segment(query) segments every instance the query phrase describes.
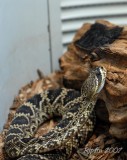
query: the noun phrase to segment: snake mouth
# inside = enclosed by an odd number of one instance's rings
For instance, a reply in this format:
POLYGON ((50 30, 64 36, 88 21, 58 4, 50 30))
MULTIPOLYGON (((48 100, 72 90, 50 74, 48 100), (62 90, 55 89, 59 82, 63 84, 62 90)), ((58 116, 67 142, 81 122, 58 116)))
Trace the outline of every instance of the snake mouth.
POLYGON ((98 86, 97 93, 99 93, 102 89, 104 87, 106 75, 106 69, 103 67, 97 67, 96 70, 96 74, 98 82, 98 86))

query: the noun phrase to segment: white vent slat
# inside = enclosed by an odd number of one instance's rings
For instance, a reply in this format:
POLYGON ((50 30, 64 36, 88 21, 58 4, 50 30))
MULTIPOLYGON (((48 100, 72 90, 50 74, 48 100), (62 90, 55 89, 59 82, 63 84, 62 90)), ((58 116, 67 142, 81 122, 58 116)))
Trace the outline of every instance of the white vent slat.
POLYGON ((78 9, 74 8, 73 8, 62 10, 61 20, 63 21, 76 19, 92 17, 96 17, 109 16, 120 15, 124 15, 126 14, 127 16, 127 4, 125 5, 119 5, 103 6, 104 7, 100 6, 96 6, 86 7, 76 8, 78 9))
MULTIPOLYGON (((77 22, 76 20, 70 21, 65 21, 63 26, 62 24, 62 32, 64 33, 68 33, 69 35, 69 32, 75 32, 85 23, 94 23, 96 19, 96 18, 87 19, 83 18, 85 19, 79 19, 77 22)), ((109 17, 104 19, 110 21, 113 23, 121 25, 126 25, 127 24, 127 20, 126 17, 127 17, 127 16, 120 16, 121 17, 117 16, 119 17, 109 17), (126 21, 125 20, 126 18, 126 21)))
POLYGON ((122 4, 127 3, 127 1, 125 0, 90 0, 92 1, 88 0, 62 0, 61 7, 61 8, 65 8, 76 7, 87 5, 92 5, 107 4, 111 4, 115 3, 116 4, 117 3, 119 4, 122 3, 120 4, 124 3, 122 4))
POLYGON ((69 44, 72 40, 75 32, 71 32, 67 34, 64 34, 62 38, 62 43, 65 45, 69 44))

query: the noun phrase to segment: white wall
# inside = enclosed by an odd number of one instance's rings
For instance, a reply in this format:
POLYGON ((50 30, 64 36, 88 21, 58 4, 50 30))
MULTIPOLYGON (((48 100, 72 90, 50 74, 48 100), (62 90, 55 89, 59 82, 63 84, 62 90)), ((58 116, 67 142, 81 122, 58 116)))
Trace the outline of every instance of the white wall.
POLYGON ((22 86, 28 82, 37 78, 36 69, 41 69, 45 74, 49 73, 51 69, 50 64, 49 44, 48 23, 48 15, 47 0, 0 0, 0 130, 2 130, 4 124, 8 114, 10 105, 11 105, 15 95, 17 95, 18 89, 22 86))

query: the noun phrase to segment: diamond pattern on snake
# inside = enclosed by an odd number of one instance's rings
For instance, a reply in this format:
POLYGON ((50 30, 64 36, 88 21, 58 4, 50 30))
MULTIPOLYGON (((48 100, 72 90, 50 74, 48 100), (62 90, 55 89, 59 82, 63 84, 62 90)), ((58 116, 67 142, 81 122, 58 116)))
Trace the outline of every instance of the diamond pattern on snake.
POLYGON ((5 140, 5 150, 8 156, 13 159, 24 160, 68 160, 71 155, 80 147, 85 144, 92 134, 96 121, 96 117, 94 111, 94 107, 99 93, 102 89, 105 83, 106 75, 106 71, 104 67, 95 67, 97 68, 91 69, 90 73, 88 77, 84 82, 81 88, 81 91, 77 91, 73 89, 60 88, 55 90, 47 90, 41 93, 36 95, 30 99, 17 109, 16 113, 11 123, 7 134, 5 140), (34 136, 39 126, 48 120, 56 116, 61 116, 62 120, 56 125, 56 127, 51 130, 46 134, 36 139, 34 136))

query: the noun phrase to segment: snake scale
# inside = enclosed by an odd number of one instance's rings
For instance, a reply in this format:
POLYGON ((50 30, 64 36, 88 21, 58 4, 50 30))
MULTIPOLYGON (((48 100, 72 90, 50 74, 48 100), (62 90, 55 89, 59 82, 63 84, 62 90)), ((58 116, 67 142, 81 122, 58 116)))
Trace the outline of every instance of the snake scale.
POLYGON ((81 91, 77 91, 73 89, 60 88, 53 90, 47 90, 41 93, 36 95, 30 99, 17 109, 16 113, 11 123, 5 139, 5 150, 8 155, 11 159, 26 160, 67 160, 72 154, 75 151, 81 146, 86 143, 86 142, 90 137, 93 131, 95 125, 95 121, 96 117, 95 118, 94 108, 97 98, 98 93, 100 92, 104 85, 106 76, 106 70, 102 67, 95 67, 97 68, 91 69, 90 73, 88 77, 84 82, 81 88, 81 91), (62 120, 52 129, 46 134, 38 138, 34 137, 35 133, 40 125, 46 121, 56 116, 62 116, 62 120))

